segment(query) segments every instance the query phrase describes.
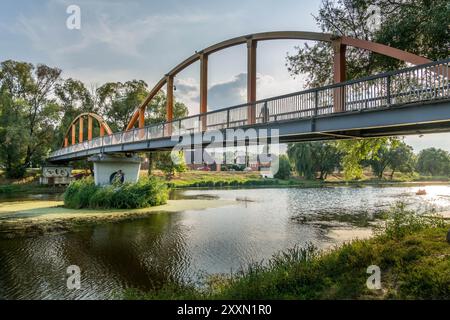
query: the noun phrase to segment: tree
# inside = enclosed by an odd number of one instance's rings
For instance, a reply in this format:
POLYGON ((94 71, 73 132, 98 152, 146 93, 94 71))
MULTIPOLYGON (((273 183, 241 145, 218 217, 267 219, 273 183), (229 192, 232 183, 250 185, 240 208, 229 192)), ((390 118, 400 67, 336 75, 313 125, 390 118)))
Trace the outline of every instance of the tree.
POLYGON ((291 164, 287 155, 281 155, 278 160, 278 170, 276 174, 275 173, 275 178, 280 179, 287 179, 290 177, 291 173, 291 164))
POLYGON ((391 168, 391 173, 390 178, 393 179, 394 173, 398 171, 405 173, 414 171, 414 155, 411 147, 402 141, 392 139, 383 144, 378 148, 377 152, 373 154, 371 159, 367 162, 371 167, 374 174, 380 179, 382 178, 384 173, 387 168, 391 168))
POLYGON ((415 158, 412 147, 403 142, 399 142, 399 143, 396 147, 392 149, 390 153, 389 153, 391 174, 390 177, 392 181, 395 171, 399 171, 403 173, 410 173, 414 172, 415 164, 415 158))
MULTIPOLYGON (((159 123, 166 121, 166 101, 167 103, 166 95, 163 91, 159 91, 151 101, 148 106, 146 110, 146 123, 147 125, 159 123)), ((189 116, 188 115, 188 110, 187 106, 183 103, 174 100, 173 113, 173 118, 177 119, 189 116)))
POLYGON ((187 169, 183 153, 181 152, 176 153, 168 151, 170 152, 161 152, 156 163, 156 167, 165 173, 167 180, 171 180, 175 173, 179 172, 183 172, 187 169))
POLYGON ((55 86, 55 94, 57 98, 59 107, 60 107, 59 112, 60 121, 54 141, 54 148, 57 149, 63 144, 64 136, 71 123, 79 114, 89 112, 98 113, 99 109, 96 103, 96 94, 94 90, 88 90, 83 82, 70 78, 55 86))
POLYGON ((114 132, 125 130, 136 108, 144 101, 148 94, 148 87, 144 80, 132 80, 124 83, 118 82, 112 83, 114 82, 107 83, 98 88, 97 92, 100 111, 107 121, 114 132))
POLYGON ((319 176, 318 178, 322 180, 327 178, 327 175, 331 173, 340 166, 341 153, 337 148, 335 142, 310 142, 306 143, 288 144, 288 157, 294 162, 294 166, 298 174, 303 176, 308 179, 313 179, 319 172, 319 176))
MULTIPOLYGON (((450 44, 449 28, 443 27, 448 25, 449 8, 446 0, 437 0, 433 1, 421 0, 398 1, 388 0, 370 0, 366 1, 356 0, 323 0, 318 15, 314 17, 318 26, 324 32, 378 42, 427 57, 432 60, 445 59, 448 55, 450 44), (381 17, 379 28, 372 28, 373 24, 369 21, 373 16, 372 8, 379 8, 381 17)), ((308 87, 321 86, 332 83, 332 65, 333 50, 329 43, 319 42, 311 46, 306 44, 302 47, 296 47, 297 53, 287 57, 287 63, 288 69, 292 75, 306 74, 308 87)), ((349 47, 347 51, 347 78, 351 79, 366 76, 378 72, 397 69, 405 64, 401 61, 357 48, 349 47)))
POLYGON ((8 177, 19 178, 25 174, 26 168, 33 164, 38 164, 44 160, 50 150, 50 144, 54 137, 54 131, 57 124, 58 108, 53 95, 56 84, 60 81, 61 69, 53 68, 41 64, 34 66, 28 63, 7 60, 0 64, 0 101, 1 127, 0 132, 2 144, 0 146, 0 159, 5 166, 8 177))
POLYGON ((450 172, 450 157, 449 153, 441 149, 432 148, 428 148, 421 151, 418 156, 417 163, 417 171, 423 175, 427 175, 436 176, 443 175, 447 176, 450 172))

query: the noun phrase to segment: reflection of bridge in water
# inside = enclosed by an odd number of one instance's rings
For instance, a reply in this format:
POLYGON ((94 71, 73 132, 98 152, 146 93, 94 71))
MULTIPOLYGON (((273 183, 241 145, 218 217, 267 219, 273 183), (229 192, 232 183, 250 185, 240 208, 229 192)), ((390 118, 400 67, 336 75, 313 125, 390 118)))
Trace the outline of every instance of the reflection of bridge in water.
MULTIPOLYGON (((280 142, 304 141, 428 133, 450 131, 450 108, 449 59, 433 62, 421 57, 383 45, 361 40, 344 37, 334 37, 327 34, 296 32, 271 32, 232 39, 210 47, 190 57, 167 74, 151 91, 145 102, 137 109, 129 123, 126 132, 111 133, 106 123, 95 115, 85 114, 78 117, 68 129, 63 148, 52 153, 48 160, 52 162, 66 162, 100 154, 133 152, 168 149, 174 147, 179 141, 178 136, 195 134, 217 130, 224 132, 228 129, 278 129, 280 142), (262 100, 256 101, 256 42, 273 39, 303 39, 332 42, 334 50, 334 76, 335 84, 262 100), (241 43, 247 43, 248 53, 248 66, 247 103, 214 111, 207 112, 207 58, 209 54, 241 43), (412 67, 355 80, 345 81, 345 49, 348 44, 416 64, 412 67), (197 60, 200 60, 200 114, 173 120, 173 80, 176 74, 197 60), (167 122, 145 126, 145 108, 163 85, 167 83, 167 122), (93 137, 93 118, 99 122, 99 137, 93 137), (83 127, 85 117, 88 121, 87 129, 83 127), (87 140, 83 137, 87 130, 87 140)), ((203 141, 206 145, 211 141, 203 141)))

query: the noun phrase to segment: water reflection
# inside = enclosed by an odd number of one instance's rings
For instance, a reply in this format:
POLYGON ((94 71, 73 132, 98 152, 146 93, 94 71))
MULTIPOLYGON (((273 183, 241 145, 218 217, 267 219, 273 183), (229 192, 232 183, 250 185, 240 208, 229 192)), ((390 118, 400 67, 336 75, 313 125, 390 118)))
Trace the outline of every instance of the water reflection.
POLYGON ((184 279, 197 279, 204 273, 226 273, 236 270, 250 262, 268 259, 275 252, 298 244, 303 245, 308 241, 319 245, 325 241, 322 227, 309 221, 327 219, 355 224, 362 215, 374 216, 398 200, 403 200, 412 207, 423 210, 434 207, 440 210, 450 210, 450 188, 446 186, 426 187, 427 196, 415 196, 417 188, 352 188, 290 189, 193 190, 175 192, 171 198, 192 198, 238 200, 232 205, 198 211, 190 210, 178 213, 159 213, 144 219, 86 227, 77 232, 24 239, 0 240, 0 298, 59 299, 98 299, 113 298, 125 288, 136 287, 144 290, 156 287, 171 280, 184 279), (70 291, 66 288, 66 268, 70 265, 79 265, 82 273, 82 290, 70 291))

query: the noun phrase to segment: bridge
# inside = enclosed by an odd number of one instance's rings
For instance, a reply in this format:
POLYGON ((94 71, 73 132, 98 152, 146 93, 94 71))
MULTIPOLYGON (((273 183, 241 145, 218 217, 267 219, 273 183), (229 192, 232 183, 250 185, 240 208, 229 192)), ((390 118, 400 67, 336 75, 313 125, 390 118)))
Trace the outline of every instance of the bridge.
MULTIPOLYGON (((113 133, 101 118, 92 114, 83 114, 77 117, 68 128, 62 148, 53 152, 47 160, 52 163, 64 163, 100 154, 132 153, 146 151, 171 149, 179 142, 178 137, 213 131, 223 132, 226 140, 226 129, 277 129, 280 142, 306 141, 430 133, 450 130, 450 110, 449 59, 434 62, 422 57, 388 46, 368 41, 346 37, 338 37, 330 34, 307 32, 285 31, 261 33, 230 39, 197 52, 174 68, 161 79, 134 113, 125 131, 113 133), (257 42, 277 39, 298 39, 330 42, 334 50, 333 69, 334 84, 256 101, 256 54, 257 42), (247 103, 208 112, 207 94, 208 56, 218 51, 240 44, 247 44, 247 103), (408 62, 415 66, 358 79, 350 80, 345 79, 346 67, 345 54, 347 46, 357 47, 408 62), (173 120, 173 105, 174 77, 181 71, 196 61, 200 61, 200 107, 199 114, 173 120), (145 111, 150 101, 166 85, 167 102, 166 109, 166 122, 145 127, 145 111), (93 136, 93 123, 95 119, 99 124, 98 137, 93 136), (84 140, 84 121, 87 117, 88 124, 87 136, 84 140)), ((205 140, 202 144, 211 143, 205 140)))

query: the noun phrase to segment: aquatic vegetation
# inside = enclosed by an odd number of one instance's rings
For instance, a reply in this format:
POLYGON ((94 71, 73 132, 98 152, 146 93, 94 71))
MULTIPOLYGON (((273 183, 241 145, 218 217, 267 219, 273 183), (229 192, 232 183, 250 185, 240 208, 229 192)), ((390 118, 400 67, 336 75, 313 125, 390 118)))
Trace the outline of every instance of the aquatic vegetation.
POLYGON ((136 183, 126 183, 119 185, 103 186, 105 187, 96 186, 92 178, 85 178, 71 183, 64 194, 64 206, 68 208, 77 209, 85 208, 100 209, 131 209, 142 208, 161 205, 167 202, 169 192, 166 184, 162 181, 156 178, 142 178, 136 183))

